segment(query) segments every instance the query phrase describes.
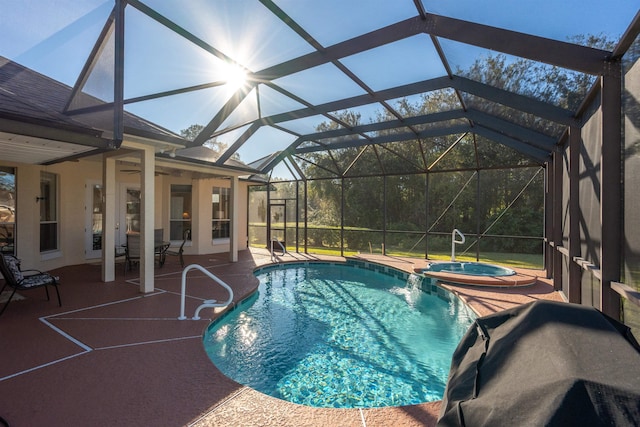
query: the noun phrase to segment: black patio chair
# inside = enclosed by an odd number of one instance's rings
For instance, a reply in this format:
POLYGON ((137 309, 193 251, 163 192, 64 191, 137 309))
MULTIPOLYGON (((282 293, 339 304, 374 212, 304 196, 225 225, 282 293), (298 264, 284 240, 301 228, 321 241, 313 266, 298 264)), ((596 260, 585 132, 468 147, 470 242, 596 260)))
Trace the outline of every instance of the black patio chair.
POLYGON ((140 252, 141 254, 140 246, 141 244, 140 239, 140 235, 136 234, 127 234, 126 239, 126 246, 125 253, 126 261, 125 270, 132 270, 134 265, 139 264, 140 260, 140 252))
POLYGON ((0 272, 4 278, 5 282, 4 286, 0 290, 0 295, 8 285, 13 291, 0 312, 0 316, 4 312, 17 290, 23 291, 33 289, 40 287, 44 287, 47 295, 47 300, 50 300, 48 286, 53 286, 56 291, 60 308, 61 306, 61 300, 58 288, 58 282, 59 278, 48 273, 37 270, 28 270, 22 271, 20 268, 20 261, 12 255, 8 255, 0 253, 0 272))
POLYGON ((163 233, 163 229, 154 229, 154 253, 158 260, 159 267, 163 267, 166 257, 166 250, 170 247, 170 243, 164 241, 163 233))
POLYGON ((189 240, 191 231, 188 228, 186 231, 185 229, 183 236, 183 240, 181 244, 177 250, 173 249, 170 248, 165 251, 165 255, 178 256, 179 256, 180 262, 183 269, 184 267, 184 263, 183 254, 184 246, 187 240, 189 240))

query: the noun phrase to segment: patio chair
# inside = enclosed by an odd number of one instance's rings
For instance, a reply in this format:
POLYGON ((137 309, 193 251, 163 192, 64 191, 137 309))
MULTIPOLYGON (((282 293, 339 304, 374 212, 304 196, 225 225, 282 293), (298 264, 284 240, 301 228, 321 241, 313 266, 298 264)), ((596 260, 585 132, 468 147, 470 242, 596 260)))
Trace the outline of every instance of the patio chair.
POLYGON ((166 252, 170 245, 170 243, 164 241, 163 234, 163 229, 154 229, 154 253, 156 257, 157 255, 159 266, 162 267, 165 261, 166 257, 166 252))
POLYGON ((134 264, 138 264, 140 261, 140 235, 136 234, 127 234, 126 239, 127 240, 125 253, 126 261, 126 266, 130 271, 134 264))
POLYGON ((179 256, 180 262, 183 269, 184 267, 184 263, 183 254, 184 246, 187 240, 189 240, 191 231, 188 228, 186 231, 185 229, 183 236, 183 240, 181 244, 177 250, 173 250, 170 248, 165 251, 165 255, 178 256, 179 256))
POLYGON ((0 316, 4 312, 17 290, 23 291, 33 289, 40 287, 44 287, 47 295, 47 300, 50 300, 48 286, 53 286, 56 291, 60 308, 61 306, 61 300, 58 288, 58 277, 52 275, 48 273, 37 270, 28 270, 22 271, 20 268, 20 261, 12 255, 8 255, 0 253, 0 272, 4 278, 5 282, 4 286, 0 290, 0 294, 8 285, 13 291, 0 312, 0 316))

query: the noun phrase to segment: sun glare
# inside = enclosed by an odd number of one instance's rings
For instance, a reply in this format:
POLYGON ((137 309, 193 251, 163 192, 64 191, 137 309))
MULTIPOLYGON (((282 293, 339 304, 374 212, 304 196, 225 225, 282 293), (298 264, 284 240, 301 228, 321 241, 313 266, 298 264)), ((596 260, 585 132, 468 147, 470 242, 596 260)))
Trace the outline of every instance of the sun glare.
POLYGON ((237 65, 233 64, 225 64, 224 68, 222 71, 222 80, 226 82, 226 85, 229 89, 234 91, 240 88, 246 84, 247 73, 243 68, 237 65))

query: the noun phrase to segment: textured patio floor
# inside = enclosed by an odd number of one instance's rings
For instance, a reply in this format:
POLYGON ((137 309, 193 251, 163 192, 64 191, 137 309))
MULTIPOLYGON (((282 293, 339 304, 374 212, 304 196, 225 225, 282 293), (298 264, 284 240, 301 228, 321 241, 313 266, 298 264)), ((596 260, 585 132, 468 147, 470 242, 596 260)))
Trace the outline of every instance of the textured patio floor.
MULTIPOLYGON (((306 407, 275 399, 238 384, 224 376, 205 355, 201 339, 209 320, 177 320, 180 308, 181 269, 177 260, 172 258, 161 268, 155 268, 155 292, 146 295, 139 292, 137 272, 123 272, 122 265, 117 266, 116 282, 100 282, 101 266, 92 264, 65 267, 55 271, 60 277, 63 307, 46 300, 42 289, 22 293, 26 299, 12 302, 0 319, 0 414, 12 427, 31 426, 314 426, 435 426, 440 402, 405 407, 372 409, 326 409, 306 407)), ((200 264, 233 287, 236 302, 255 289, 257 281, 253 275, 254 268, 270 263, 269 253, 253 249, 239 252, 239 262, 229 263, 227 254, 188 256, 186 262, 200 264)), ((541 279, 534 286, 508 289, 449 287, 482 315, 541 298, 562 300, 547 281, 541 279)), ((226 299, 224 291, 199 272, 194 270, 189 276, 186 315, 190 317, 202 299, 226 299)), ((378 256, 362 256, 409 272, 425 265, 425 261, 378 256)), ((312 255, 289 254, 282 261, 320 258, 312 255)), ((202 312, 203 317, 210 317, 214 313, 209 309, 202 312)), ((524 274, 543 274, 539 271, 525 271, 524 274)))

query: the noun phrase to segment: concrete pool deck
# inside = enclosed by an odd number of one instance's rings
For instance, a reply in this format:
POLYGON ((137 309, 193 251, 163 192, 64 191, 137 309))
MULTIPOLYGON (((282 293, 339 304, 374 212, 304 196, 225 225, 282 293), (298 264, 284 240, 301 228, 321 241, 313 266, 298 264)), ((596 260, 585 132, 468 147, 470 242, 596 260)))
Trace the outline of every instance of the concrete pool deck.
MULTIPOLYGON (((161 268, 155 268, 155 292, 143 295, 139 292, 137 271, 124 273, 121 265, 117 266, 115 282, 100 282, 101 273, 99 264, 86 264, 61 268, 54 272, 60 276, 61 307, 54 301, 47 301, 41 288, 21 293, 25 300, 12 301, 0 320, 0 415, 12 426, 90 426, 108 425, 131 426, 327 426, 435 426, 441 402, 404 407, 371 409, 330 409, 305 407, 269 397, 226 378, 206 356, 200 339, 212 313, 209 308, 202 312, 203 320, 177 320, 180 310, 181 269, 178 260, 171 259, 161 268)), ((533 286, 504 289, 447 286, 481 315, 487 314, 538 299, 562 300, 546 279, 541 278, 533 286)), ((228 254, 186 256, 186 262, 200 264, 234 288, 234 301, 239 301, 258 286, 252 270, 271 262, 267 251, 256 249, 240 251, 238 263, 228 263, 228 254)), ((203 298, 226 299, 223 289, 212 284, 204 274, 194 271, 189 276, 186 314, 189 318, 203 298)), ((410 272, 426 264, 425 260, 361 255, 359 257, 410 272)), ((283 261, 341 259, 337 258, 293 253, 282 257, 283 261)), ((518 270, 524 274, 539 275, 543 272, 518 270)))

